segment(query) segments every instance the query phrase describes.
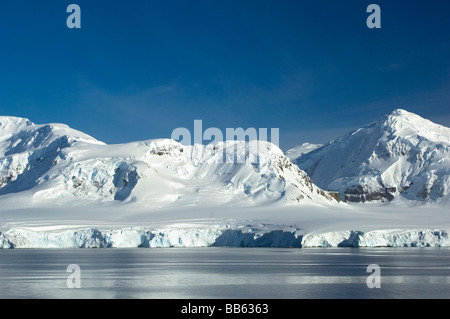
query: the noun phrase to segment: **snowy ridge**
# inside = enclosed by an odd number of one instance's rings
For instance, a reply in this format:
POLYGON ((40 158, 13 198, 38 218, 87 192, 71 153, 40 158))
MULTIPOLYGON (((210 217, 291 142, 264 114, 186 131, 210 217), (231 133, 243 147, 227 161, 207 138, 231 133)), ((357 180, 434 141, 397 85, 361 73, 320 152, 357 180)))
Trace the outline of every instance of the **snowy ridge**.
POLYGON ((207 203, 213 205, 228 203, 244 205, 266 202, 286 201, 291 203, 312 202, 323 205, 337 204, 337 195, 323 191, 313 184, 307 175, 291 162, 278 147, 268 142, 260 141, 229 141, 207 146, 200 145, 184 146, 174 140, 162 139, 114 145, 107 145, 87 135, 60 124, 36 125, 26 119, 0 116, 0 195, 22 195, 21 201, 36 203, 49 202, 61 205, 89 205, 93 203, 116 202, 136 202, 145 207, 163 207, 174 203, 189 206, 207 203))
POLYGON ((62 124, 57 124, 35 125, 27 119, 14 117, 0 117, 0 195, 18 192, 30 189, 37 185, 42 175, 58 162, 61 150, 79 142, 87 143, 93 145, 102 145, 104 144, 83 133, 72 129, 62 124))
POLYGON ((435 203, 448 204, 450 200, 450 128, 443 127, 412 113, 398 109, 376 122, 365 126, 353 132, 298 158, 295 162, 301 169, 305 170, 314 182, 321 188, 340 192, 345 201, 353 202, 405 200, 420 202, 428 201, 435 203))
POLYGON ((298 229, 279 226, 272 230, 263 227, 239 225, 233 228, 209 227, 191 227, 170 228, 151 230, 140 228, 130 228, 102 231, 90 228, 50 230, 39 230, 23 228, 14 228, 4 234, 0 234, 0 249, 43 248, 133 248, 144 247, 148 248, 165 247, 207 247, 211 246, 230 247, 293 247, 300 248, 323 247, 450 247, 450 241, 448 232, 444 230, 432 230, 428 229, 414 230, 384 230, 364 232, 360 231, 337 231, 333 232, 304 234, 298 229))
POLYGON ((302 156, 311 152, 323 146, 323 144, 318 144, 305 143, 298 145, 291 149, 285 152, 286 156, 292 161, 296 160, 302 156))

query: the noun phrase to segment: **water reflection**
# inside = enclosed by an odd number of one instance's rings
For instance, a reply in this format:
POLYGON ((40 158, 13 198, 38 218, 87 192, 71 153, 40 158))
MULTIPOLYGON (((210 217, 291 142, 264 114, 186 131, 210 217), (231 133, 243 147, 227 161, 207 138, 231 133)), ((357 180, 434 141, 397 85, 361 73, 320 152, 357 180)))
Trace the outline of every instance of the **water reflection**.
POLYGON ((0 298, 7 298, 439 298, 448 298, 450 285, 450 249, 423 249, 281 249, 249 248, 203 248, 199 249, 135 249, 19 250, 0 250, 0 298), (369 289, 366 284, 367 274, 366 269, 369 264, 378 264, 381 268, 381 289, 369 289), (66 280, 69 275, 66 271, 68 264, 78 264, 81 269, 81 289, 67 289, 66 280))

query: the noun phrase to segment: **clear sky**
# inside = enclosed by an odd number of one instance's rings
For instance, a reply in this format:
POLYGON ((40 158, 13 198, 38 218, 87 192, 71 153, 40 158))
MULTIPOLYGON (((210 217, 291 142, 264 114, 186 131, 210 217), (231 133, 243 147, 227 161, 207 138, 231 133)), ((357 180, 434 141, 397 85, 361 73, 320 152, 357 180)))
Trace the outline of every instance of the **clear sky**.
POLYGON ((86 0, 0 0, 0 114, 25 117, 36 123, 60 122, 85 132, 106 143, 118 143, 155 138, 168 138, 176 127, 193 128, 194 119, 202 119, 204 127, 233 128, 239 127, 280 128, 280 146, 285 149, 303 142, 324 143, 361 126, 374 121, 396 108, 402 108, 450 127, 450 1, 442 0, 399 1, 361 0, 188 0, 130 0, 126 1, 86 0), (71 2, 81 6, 81 29, 68 29, 66 8, 71 2), (368 29, 366 8, 371 2, 381 6, 381 29, 368 29))

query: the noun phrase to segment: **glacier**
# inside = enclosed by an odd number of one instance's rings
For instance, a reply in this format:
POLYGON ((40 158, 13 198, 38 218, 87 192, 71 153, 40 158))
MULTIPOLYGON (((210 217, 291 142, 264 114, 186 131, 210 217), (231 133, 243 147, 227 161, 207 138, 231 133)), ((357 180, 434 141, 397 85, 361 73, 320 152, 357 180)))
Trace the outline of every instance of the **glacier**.
POLYGON ((14 246, 11 242, 4 234, 0 232, 0 249, 7 249, 14 248, 14 246))
POLYGON ((292 248, 337 247, 450 247, 450 240, 448 232, 444 230, 429 229, 409 230, 381 230, 365 232, 361 231, 340 231, 321 233, 312 233, 304 234, 297 229, 285 230, 280 229, 272 230, 263 230, 253 226, 240 225, 236 228, 223 228, 211 227, 205 228, 163 229, 147 229, 136 227, 101 231, 97 229, 86 228, 51 230, 44 230, 25 228, 14 228, 4 234, 0 234, 0 249, 61 248, 158 248, 181 247, 288 247, 292 248))
POLYGON ((310 234, 303 239, 302 243, 302 247, 450 247, 450 240, 447 231, 443 230, 438 230, 422 229, 420 230, 382 230, 365 232, 357 231, 342 231, 314 234, 310 234))
POLYGON ((71 248, 244 247, 448 247, 450 223, 448 212, 449 169, 448 128, 440 127, 404 110, 398 110, 382 120, 358 130, 347 136, 325 145, 303 144, 286 154, 273 144, 263 141, 227 141, 209 145, 183 145, 170 139, 157 139, 114 145, 109 145, 63 124, 35 124, 27 119, 14 117, 0 117, 0 249, 71 248), (245 155, 236 153, 234 149, 247 147, 245 155), (241 155, 246 158, 235 163, 231 159, 241 155), (325 150, 330 150, 330 155, 322 160, 325 150), (332 176, 329 182, 320 179, 332 176))

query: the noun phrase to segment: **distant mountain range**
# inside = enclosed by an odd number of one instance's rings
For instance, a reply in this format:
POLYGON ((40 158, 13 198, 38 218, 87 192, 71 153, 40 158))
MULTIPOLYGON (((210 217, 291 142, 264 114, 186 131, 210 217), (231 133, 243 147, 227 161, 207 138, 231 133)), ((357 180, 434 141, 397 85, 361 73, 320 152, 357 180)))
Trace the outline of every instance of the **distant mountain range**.
POLYGON ((109 145, 63 124, 36 125, 24 118, 0 116, 0 249, 20 248, 155 247, 259 246, 264 247, 444 247, 450 246, 448 212, 450 180, 449 129, 402 110, 397 110, 379 120, 324 145, 303 144, 285 153, 273 144, 263 141, 228 141, 210 145, 185 146, 173 140, 161 139, 109 145), (348 204, 352 202, 394 202, 386 205, 348 204), (235 152, 243 147, 247 147, 246 152, 235 152))
POLYGON ((436 124, 403 110, 396 110, 381 119, 324 145, 303 144, 284 153, 272 143, 260 141, 229 141, 206 146, 201 145, 185 146, 173 140, 161 139, 109 145, 63 124, 36 125, 27 119, 14 117, 0 117, 0 198, 17 198, 18 205, 50 202, 60 204, 125 203, 132 202, 145 207, 189 206, 230 204, 244 206, 277 202, 296 204, 303 203, 337 206, 342 199, 348 202, 361 202, 403 200, 410 202, 429 202, 446 204, 450 202, 450 129, 436 124), (248 147, 244 164, 228 161, 235 157, 235 150, 244 145, 248 147))
MULTIPOLYGON (((348 202, 389 201, 396 200, 405 200, 417 202, 431 202, 448 204, 450 200, 450 128, 436 124, 417 115, 400 109, 398 109, 376 122, 364 126, 350 133, 298 157, 290 157, 296 164, 310 176, 314 183, 323 189, 340 192, 343 199, 348 202)), ((294 151, 287 151, 288 155, 294 151)))
POLYGON ((61 124, 37 125, 26 119, 14 117, 0 117, 0 199, 5 196, 20 196, 18 203, 28 202, 37 203, 44 202, 78 204, 97 202, 134 202, 146 207, 163 207, 173 204, 184 206, 193 206, 205 203, 213 205, 228 203, 246 206, 261 203, 284 201, 295 203, 305 202, 329 205, 336 204, 339 197, 336 193, 326 192, 314 185, 309 177, 289 160, 278 147, 268 142, 256 141, 249 142, 245 161, 240 162, 231 160, 236 156, 235 152, 245 141, 227 141, 211 146, 184 146, 175 141, 167 139, 152 140, 115 145, 107 145, 85 134, 61 124))

